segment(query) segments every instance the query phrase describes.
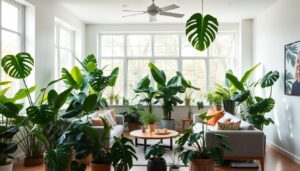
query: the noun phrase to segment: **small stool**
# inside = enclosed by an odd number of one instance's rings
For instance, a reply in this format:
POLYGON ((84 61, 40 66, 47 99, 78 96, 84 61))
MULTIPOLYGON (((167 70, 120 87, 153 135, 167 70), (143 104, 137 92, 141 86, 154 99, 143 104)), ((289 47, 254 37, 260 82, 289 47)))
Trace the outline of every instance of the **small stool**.
POLYGON ((186 122, 190 125, 192 125, 193 120, 191 119, 193 118, 183 118, 185 119, 181 119, 182 123, 182 133, 184 131, 186 122))

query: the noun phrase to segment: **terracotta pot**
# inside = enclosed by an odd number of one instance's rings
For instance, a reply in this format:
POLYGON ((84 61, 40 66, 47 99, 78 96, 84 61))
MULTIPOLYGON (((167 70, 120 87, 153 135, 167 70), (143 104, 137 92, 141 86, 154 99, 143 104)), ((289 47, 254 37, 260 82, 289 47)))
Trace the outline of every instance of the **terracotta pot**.
POLYGON ((222 111, 222 105, 214 105, 214 110, 217 111, 222 111))
POLYGON ((139 130, 140 128, 140 124, 136 123, 128 123, 128 126, 129 132, 136 130, 139 130))
POLYGON ((154 132, 156 128, 156 124, 148 124, 148 129, 149 133, 150 133, 154 132))
POLYGON ((91 164, 91 171, 111 171, 111 165, 109 164, 96 164, 92 162, 91 162, 90 166, 91 164))
POLYGON ((34 158, 36 159, 29 158, 25 158, 24 161, 24 165, 25 167, 38 166, 43 164, 44 162, 43 157, 39 158, 34 158))
POLYGON ((13 169, 13 162, 11 162, 6 165, 0 166, 0 171, 12 171, 13 169))
POLYGON ((213 171, 214 169, 214 163, 212 159, 194 159, 190 162, 189 171, 213 171))

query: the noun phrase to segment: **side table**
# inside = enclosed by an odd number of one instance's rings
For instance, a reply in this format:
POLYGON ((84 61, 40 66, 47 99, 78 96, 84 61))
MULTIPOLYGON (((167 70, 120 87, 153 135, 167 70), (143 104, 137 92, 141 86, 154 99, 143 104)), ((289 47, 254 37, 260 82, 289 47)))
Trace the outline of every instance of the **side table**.
POLYGON ((184 131, 186 123, 188 123, 190 127, 190 124, 191 126, 193 121, 192 118, 183 118, 185 119, 181 119, 182 123, 182 133, 184 131))

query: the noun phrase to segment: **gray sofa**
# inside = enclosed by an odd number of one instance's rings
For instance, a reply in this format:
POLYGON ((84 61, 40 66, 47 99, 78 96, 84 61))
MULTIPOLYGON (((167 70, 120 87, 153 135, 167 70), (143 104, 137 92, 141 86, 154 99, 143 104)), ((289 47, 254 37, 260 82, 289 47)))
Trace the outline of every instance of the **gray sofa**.
MULTIPOLYGON (((124 116, 122 115, 116 115, 116 121, 117 125, 112 127, 109 132, 109 139, 104 143, 107 148, 111 146, 114 142, 113 136, 120 137, 124 136, 123 135, 124 127, 124 116)), ((100 137, 102 136, 104 131, 104 127, 102 126, 91 126, 99 131, 100 137)), ((88 117, 83 117, 82 120, 86 120, 88 118, 90 122, 91 118, 95 118, 99 116, 98 115, 95 111, 95 113, 88 115, 88 117)))
MULTIPOLYGON (((227 136, 226 140, 230 145, 232 149, 231 151, 224 151, 224 160, 259 160, 261 165, 262 171, 264 167, 264 163, 265 149, 266 141, 264 133, 248 123, 241 120, 240 130, 218 130, 216 126, 211 126, 207 125, 208 130, 206 134, 206 142, 211 145, 217 144, 217 137, 211 132, 216 132, 221 133, 227 136)), ((202 124, 199 118, 199 114, 194 114, 193 121, 196 125, 192 128, 194 132, 200 132, 202 129, 202 124)), ((231 118, 232 121, 238 121, 242 119, 225 112, 224 116, 218 121, 225 121, 227 118, 231 118)))

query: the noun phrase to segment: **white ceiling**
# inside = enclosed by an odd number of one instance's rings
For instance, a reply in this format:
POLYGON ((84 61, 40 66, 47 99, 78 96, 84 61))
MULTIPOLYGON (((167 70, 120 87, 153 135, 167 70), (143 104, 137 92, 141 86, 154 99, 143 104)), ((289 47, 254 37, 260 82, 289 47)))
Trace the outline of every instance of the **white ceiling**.
MULTIPOLYGON (((88 24, 108 24, 131 23, 148 23, 148 16, 146 15, 137 16, 122 18, 122 15, 130 14, 121 11, 124 9, 137 10, 145 10, 152 3, 151 0, 55 0, 58 4, 62 6, 67 10, 79 18, 84 22, 88 24)), ((273 4, 278 0, 204 0, 204 13, 207 14, 208 13, 218 18, 219 22, 238 22, 242 19, 253 18, 273 4)), ((156 0, 155 3, 160 7, 166 6, 171 4, 175 4, 180 6, 181 8, 174 10, 169 12, 176 12, 185 14, 185 17, 180 19, 176 18, 161 16, 158 17, 158 21, 155 23, 184 23, 190 15, 196 12, 201 12, 201 0, 156 0)))

